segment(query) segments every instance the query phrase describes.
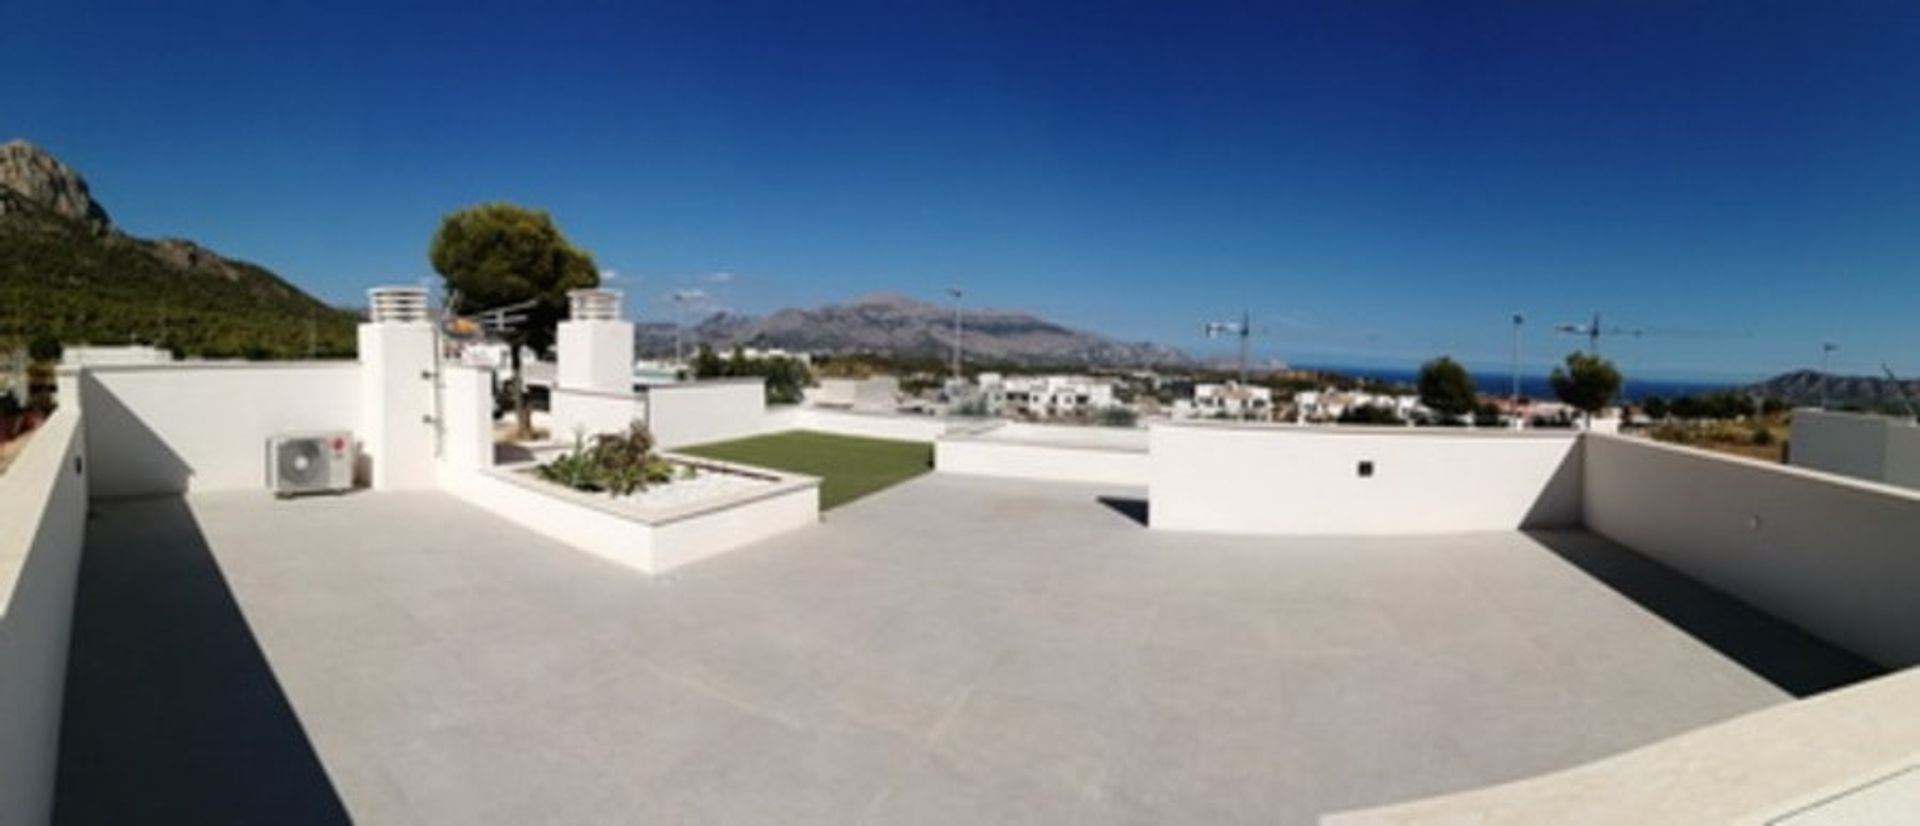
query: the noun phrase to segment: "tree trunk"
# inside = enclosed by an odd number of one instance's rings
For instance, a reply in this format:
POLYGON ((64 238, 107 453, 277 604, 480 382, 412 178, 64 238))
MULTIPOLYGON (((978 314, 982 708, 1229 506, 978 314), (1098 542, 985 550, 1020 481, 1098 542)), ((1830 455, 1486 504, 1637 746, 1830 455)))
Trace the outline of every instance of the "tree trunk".
POLYGON ((521 349, 518 344, 511 344, 510 349, 510 363, 513 375, 511 386, 515 404, 516 426, 515 439, 524 441, 532 439, 531 408, 527 394, 522 362, 521 349))

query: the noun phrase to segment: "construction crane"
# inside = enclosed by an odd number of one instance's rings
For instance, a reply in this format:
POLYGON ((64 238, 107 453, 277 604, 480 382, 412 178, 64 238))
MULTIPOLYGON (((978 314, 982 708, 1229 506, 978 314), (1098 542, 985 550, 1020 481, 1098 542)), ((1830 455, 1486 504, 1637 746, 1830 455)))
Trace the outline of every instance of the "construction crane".
POLYGON ((1570 323, 1556 324, 1553 329, 1555 333, 1561 334, 1586 336, 1588 340, 1588 353, 1598 355, 1601 336, 1629 336, 1637 338, 1645 334, 1645 330, 1615 326, 1609 327, 1603 326, 1601 315, 1596 311, 1589 322, 1584 324, 1570 323))
POLYGON ((1601 313, 1595 312, 1588 323, 1565 323, 1554 325, 1553 332, 1560 334, 1585 336, 1588 340, 1588 353, 1598 354, 1601 337, 1629 337, 1633 338, 1652 337, 1683 338, 1741 338, 1750 337, 1751 333, 1743 332, 1736 333, 1709 331, 1662 329, 1646 329, 1603 324, 1601 313))
POLYGON ((1247 363, 1248 341, 1252 331, 1249 314, 1244 311, 1239 321, 1221 321, 1209 322, 1203 325, 1203 331, 1207 338, 1212 339, 1225 335, 1234 335, 1238 337, 1238 379, 1241 384, 1245 384, 1247 377, 1247 363))

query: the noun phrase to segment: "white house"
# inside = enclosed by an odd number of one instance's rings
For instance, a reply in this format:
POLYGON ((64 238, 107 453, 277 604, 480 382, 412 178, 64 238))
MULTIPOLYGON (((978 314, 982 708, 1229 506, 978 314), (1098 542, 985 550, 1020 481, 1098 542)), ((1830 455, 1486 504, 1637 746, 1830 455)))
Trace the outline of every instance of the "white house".
POLYGON ((1044 419, 1051 418, 1076 418, 1119 405, 1114 392, 1114 380, 1080 375, 1003 376, 998 373, 981 373, 978 378, 980 389, 985 396, 988 409, 994 413, 1044 419))
POLYGON ((1176 400, 1172 416, 1177 419, 1209 419, 1266 420, 1272 417, 1273 410, 1271 388, 1243 385, 1236 382, 1204 383, 1195 385, 1192 399, 1176 400))

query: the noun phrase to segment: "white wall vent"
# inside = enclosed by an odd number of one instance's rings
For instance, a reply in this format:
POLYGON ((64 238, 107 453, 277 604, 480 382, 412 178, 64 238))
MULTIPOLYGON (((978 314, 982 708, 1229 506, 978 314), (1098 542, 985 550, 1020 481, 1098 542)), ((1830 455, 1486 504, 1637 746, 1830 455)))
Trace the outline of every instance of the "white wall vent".
POLYGON ((427 291, 424 287, 404 286, 386 286, 369 289, 370 320, 375 323, 422 323, 428 321, 427 291))
POLYGON ((619 321, 622 317, 622 295, 618 290, 600 289, 583 289, 569 291, 569 319, 573 321, 619 321))
POLYGON ((343 431, 280 434, 268 441, 268 482, 276 496, 345 491, 353 486, 354 446, 351 433, 343 431))

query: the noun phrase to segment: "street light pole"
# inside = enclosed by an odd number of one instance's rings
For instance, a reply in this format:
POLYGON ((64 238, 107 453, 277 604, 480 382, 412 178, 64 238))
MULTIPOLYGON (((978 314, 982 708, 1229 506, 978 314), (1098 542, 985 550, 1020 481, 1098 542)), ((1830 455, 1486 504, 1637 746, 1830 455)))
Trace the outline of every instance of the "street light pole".
POLYGON ((1511 402, 1517 416, 1520 394, 1520 367, 1522 348, 1522 329, 1524 322, 1524 316, 1516 312, 1512 315, 1513 335, 1513 346, 1511 388, 1511 402))
POLYGON ((957 382, 962 376, 963 331, 962 320, 962 300, 965 294, 959 287, 949 287, 947 291, 954 301, 954 336, 952 364, 953 377, 957 382))
POLYGON ((1831 353, 1839 349, 1837 344, 1830 342, 1823 342, 1821 349, 1821 361, 1819 386, 1820 390, 1820 409, 1827 410, 1829 403, 1828 383, 1829 379, 1829 357, 1831 353))

